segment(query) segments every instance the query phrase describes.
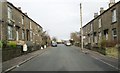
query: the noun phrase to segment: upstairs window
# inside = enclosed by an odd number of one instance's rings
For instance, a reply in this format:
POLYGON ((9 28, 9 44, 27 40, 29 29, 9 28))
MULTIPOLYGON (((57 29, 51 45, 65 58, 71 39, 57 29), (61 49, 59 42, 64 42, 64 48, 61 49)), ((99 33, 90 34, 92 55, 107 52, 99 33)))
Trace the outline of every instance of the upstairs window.
POLYGON ((101 27, 101 17, 98 21, 99 27, 100 29, 101 27))
POLYGON ((116 14, 116 10, 115 8, 112 12, 112 22, 116 22, 117 20, 116 14))
POLYGON ((8 19, 12 19, 12 8, 8 6, 8 19))
POLYGON ((30 20, 30 29, 32 29, 32 25, 30 20))
POLYGON ((24 16, 21 16, 22 24, 23 26, 24 22, 24 16))
POLYGON ((91 33, 93 30, 93 24, 91 24, 91 33))

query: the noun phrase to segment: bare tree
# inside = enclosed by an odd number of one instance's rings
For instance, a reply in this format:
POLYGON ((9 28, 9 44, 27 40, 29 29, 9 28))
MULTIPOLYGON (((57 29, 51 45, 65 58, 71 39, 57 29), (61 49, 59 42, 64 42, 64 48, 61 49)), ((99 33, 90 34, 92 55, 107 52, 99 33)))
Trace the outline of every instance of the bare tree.
POLYGON ((74 44, 77 43, 79 44, 80 42, 80 37, 78 32, 72 32, 70 35, 70 37, 73 45, 74 42, 74 44))
POLYGON ((70 36, 72 40, 73 39, 75 42, 79 42, 80 41, 80 37, 78 33, 76 32, 72 32, 70 36))
POLYGON ((57 38, 55 36, 54 38, 53 36, 52 41, 57 42, 57 38))

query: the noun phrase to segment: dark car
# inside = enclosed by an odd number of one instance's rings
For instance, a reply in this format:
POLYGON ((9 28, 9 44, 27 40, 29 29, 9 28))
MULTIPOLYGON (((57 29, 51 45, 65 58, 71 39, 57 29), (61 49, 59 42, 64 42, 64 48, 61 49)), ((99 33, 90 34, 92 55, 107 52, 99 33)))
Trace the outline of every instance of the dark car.
POLYGON ((54 42, 50 45, 53 47, 57 47, 57 43, 55 42, 54 42))

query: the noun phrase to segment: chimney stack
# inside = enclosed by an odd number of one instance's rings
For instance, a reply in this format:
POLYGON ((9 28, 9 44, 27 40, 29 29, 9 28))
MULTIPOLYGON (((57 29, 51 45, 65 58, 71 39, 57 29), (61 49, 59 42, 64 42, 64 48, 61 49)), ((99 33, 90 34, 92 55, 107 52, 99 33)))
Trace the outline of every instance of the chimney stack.
POLYGON ((0 2, 7 2, 7 0, 0 0, 0 2))
POLYGON ((95 19, 98 15, 98 13, 94 13, 94 17, 95 19))
POLYGON ((27 13, 23 13, 26 15, 27 15, 27 13))
POLYGON ((110 0, 109 7, 113 6, 115 4, 115 0, 110 0))
POLYGON ((104 8, 102 6, 100 9, 100 14, 104 12, 104 8))
POLYGON ((19 10, 21 10, 21 7, 18 7, 19 10))

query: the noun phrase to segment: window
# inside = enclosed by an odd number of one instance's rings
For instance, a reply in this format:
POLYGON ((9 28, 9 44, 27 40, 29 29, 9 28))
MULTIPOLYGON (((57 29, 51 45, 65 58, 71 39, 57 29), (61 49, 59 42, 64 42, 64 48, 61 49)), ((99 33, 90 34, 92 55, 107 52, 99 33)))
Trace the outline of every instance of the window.
POLYGON ((112 32, 113 38, 115 41, 117 38, 117 32, 115 27, 113 30, 112 28, 112 32))
POLYGON ((30 29, 32 29, 32 25, 30 20, 30 29))
POLYGON ((8 24, 8 39, 12 39, 13 37, 12 33, 13 34, 12 26, 9 26, 8 24))
POLYGON ((24 16, 21 16, 22 22, 22 26, 24 23, 24 16))
POLYGON ((97 43, 97 36, 95 36, 95 43, 97 43))
POLYGON ((93 24, 91 24, 91 33, 93 30, 93 24))
POLYGON ((25 39, 25 32, 23 28, 22 33, 22 39, 25 39))
POLYGON ((115 8, 112 12, 112 22, 116 22, 117 20, 116 15, 116 11, 115 8))
POLYGON ((12 8, 8 6, 8 19, 12 19, 12 8))
POLYGON ((105 30, 104 31, 105 39, 108 40, 108 29, 107 29, 105 30))
POLYGON ((16 39, 18 42, 19 38, 19 29, 16 29, 16 39))
POLYGON ((99 28, 101 28, 101 17, 98 21, 99 22, 98 25, 99 23, 99 28))
POLYGON ((33 38, 33 33, 34 32, 30 31, 30 38, 31 42, 33 38))

